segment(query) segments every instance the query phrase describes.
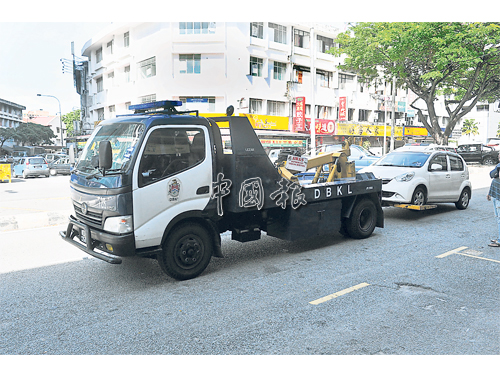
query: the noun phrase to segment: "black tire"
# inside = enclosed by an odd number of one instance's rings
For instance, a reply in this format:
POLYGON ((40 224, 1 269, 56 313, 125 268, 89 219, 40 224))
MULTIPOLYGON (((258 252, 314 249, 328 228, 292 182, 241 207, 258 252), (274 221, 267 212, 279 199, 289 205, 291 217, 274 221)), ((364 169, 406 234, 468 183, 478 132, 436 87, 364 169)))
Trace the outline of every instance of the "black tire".
POLYGON ((414 205, 421 206, 426 204, 427 202, 427 195, 425 189, 420 186, 415 189, 411 199, 411 204, 414 205))
POLYGON ((27 179, 28 178, 26 173, 24 170, 22 174, 24 179, 27 179))
POLYGON ((357 202, 351 213, 351 216, 345 221, 345 230, 350 237, 357 239, 363 239, 369 237, 373 232, 375 228, 377 219, 377 212, 375 204, 370 199, 364 199, 358 202, 357 202))
POLYGON ((483 159, 483 164, 486 165, 494 165, 495 163, 494 159, 490 157, 487 157, 483 159))
POLYGON ((57 175, 57 170, 55 169, 50 169, 50 175, 55 176, 57 175))
POLYGON ((177 280, 185 280, 193 278, 201 274, 209 264, 213 251, 213 242, 208 231, 199 224, 190 223, 183 224, 173 229, 171 233, 165 242, 162 251, 157 258, 162 271, 171 277, 177 280))
POLYGON ((456 202, 455 203, 456 208, 460 210, 462 210, 466 209, 469 205, 471 194, 470 196, 470 191, 468 188, 464 188, 461 193, 458 201, 456 202))

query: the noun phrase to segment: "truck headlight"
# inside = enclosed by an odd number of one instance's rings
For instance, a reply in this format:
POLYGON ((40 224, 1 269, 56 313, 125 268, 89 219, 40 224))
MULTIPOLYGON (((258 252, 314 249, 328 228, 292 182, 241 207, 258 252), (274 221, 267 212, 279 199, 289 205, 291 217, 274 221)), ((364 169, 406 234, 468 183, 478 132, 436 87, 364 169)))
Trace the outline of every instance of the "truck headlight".
POLYGON ((118 234, 122 234, 129 233, 133 231, 133 224, 132 215, 128 215, 126 216, 110 217, 105 220, 104 226, 104 230, 110 232, 118 234))
POLYGON ((409 173, 405 173, 396 177, 396 181, 401 182, 407 182, 409 181, 414 177, 415 173, 416 172, 407 172, 409 173))

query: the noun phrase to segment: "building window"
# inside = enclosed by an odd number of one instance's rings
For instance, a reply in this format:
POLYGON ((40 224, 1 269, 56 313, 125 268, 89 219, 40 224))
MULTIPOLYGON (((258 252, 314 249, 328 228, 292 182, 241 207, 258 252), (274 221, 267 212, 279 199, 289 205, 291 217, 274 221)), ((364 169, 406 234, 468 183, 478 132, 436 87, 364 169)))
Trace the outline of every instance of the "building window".
POLYGON ((487 104, 485 105, 477 105, 476 109, 478 112, 481 111, 489 111, 489 105, 487 104))
POLYGON ((285 80, 285 76, 287 67, 287 64, 285 63, 278 62, 274 62, 274 69, 273 67, 274 75, 274 79, 277 80, 285 80))
POLYGON ((156 75, 156 61, 155 57, 153 57, 142 61, 138 63, 138 66, 141 78, 146 78, 151 77, 156 75))
POLYGON ((109 54, 113 54, 113 48, 114 40, 111 40, 111 41, 107 43, 107 53, 109 54))
POLYGON ((129 110, 129 106, 131 105, 131 102, 126 102, 125 105, 126 110, 129 110))
POLYGON ((125 66, 124 69, 125 82, 127 83, 130 82, 130 66, 125 66))
POLYGON ((256 38, 263 39, 263 22, 253 22, 251 23, 250 24, 250 34, 251 36, 256 38))
POLYGON ((319 82, 319 86, 322 87, 328 88, 330 87, 330 83, 333 77, 333 73, 324 71, 317 70, 317 78, 319 82))
POLYGON ((104 78, 100 77, 96 79, 97 91, 98 92, 102 92, 103 90, 103 79, 104 78))
POLYGON ((262 100, 258 99, 254 99, 250 98, 250 105, 249 110, 250 114, 261 114, 262 112, 262 100))
POLYGON ((108 109, 110 113, 114 113, 115 111, 115 105, 112 105, 108 107, 108 109))
POLYGON ((359 112, 359 116, 358 120, 361 121, 368 121, 369 110, 360 109, 359 112))
POLYGON ((104 108, 99 108, 101 109, 97 109, 97 118, 98 116, 97 120, 100 121, 104 120, 104 108))
POLYGON ((181 68, 180 73, 185 74, 200 74, 201 72, 201 55, 199 54, 182 54, 178 56, 181 63, 181 68))
POLYGON ((283 102, 273 101, 269 101, 267 102, 268 106, 268 113, 269 115, 278 116, 283 116, 285 113, 285 103, 283 102))
POLYGON ((125 32, 127 33, 124 33, 124 47, 129 47, 129 32, 125 32))
POLYGON ((140 97, 139 98, 141 104, 153 102, 157 101, 156 100, 156 94, 150 94, 152 95, 147 95, 140 97))
POLYGON ((339 81, 339 88, 341 89, 345 89, 347 84, 348 84, 354 81, 354 76, 345 74, 339 73, 338 77, 339 81))
POLYGON ((274 34, 273 41, 279 43, 286 44, 286 26, 279 25, 274 23, 270 23, 268 24, 269 28, 270 28, 274 30, 274 34))
POLYGON ((102 47, 96 50, 96 63, 100 63, 98 62, 102 61, 102 47))
POLYGON ((216 26, 216 22, 179 22, 179 28, 180 34, 211 34, 215 33, 216 26))
POLYGON ((309 48, 310 37, 310 33, 305 31, 294 29, 294 46, 302 48, 309 48))
POLYGON ((263 59, 251 56, 250 59, 250 73, 253 77, 254 76, 262 77, 263 59))
POLYGON ((330 38, 325 37, 318 35, 317 34, 318 47, 318 51, 323 53, 327 53, 330 49, 334 47, 334 40, 330 38))

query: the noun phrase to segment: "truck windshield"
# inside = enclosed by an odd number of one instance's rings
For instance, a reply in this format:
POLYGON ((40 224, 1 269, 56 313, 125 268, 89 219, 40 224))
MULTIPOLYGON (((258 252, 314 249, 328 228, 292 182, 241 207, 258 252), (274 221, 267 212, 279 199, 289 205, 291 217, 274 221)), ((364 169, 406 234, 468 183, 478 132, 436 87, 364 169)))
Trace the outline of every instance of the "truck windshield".
POLYGON ((92 158, 98 156, 99 142, 104 141, 110 141, 112 149, 113 160, 112 167, 107 171, 111 173, 114 172, 118 173, 126 171, 130 164, 129 161, 135 151, 136 145, 144 130, 144 124, 140 123, 116 123, 98 127, 94 132, 87 142, 75 168, 76 170, 84 172, 91 172, 95 169, 92 165, 92 158))

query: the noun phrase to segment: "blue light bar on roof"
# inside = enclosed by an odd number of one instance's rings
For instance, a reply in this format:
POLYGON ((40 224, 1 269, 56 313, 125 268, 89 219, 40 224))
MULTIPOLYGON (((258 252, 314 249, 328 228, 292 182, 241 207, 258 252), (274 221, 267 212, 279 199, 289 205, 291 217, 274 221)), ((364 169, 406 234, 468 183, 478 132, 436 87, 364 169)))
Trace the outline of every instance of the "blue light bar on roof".
POLYGON ((132 105, 129 106, 129 110, 144 110, 160 108, 173 108, 177 106, 182 106, 182 102, 180 101, 166 100, 162 101, 159 101, 147 103, 142 104, 132 105))

